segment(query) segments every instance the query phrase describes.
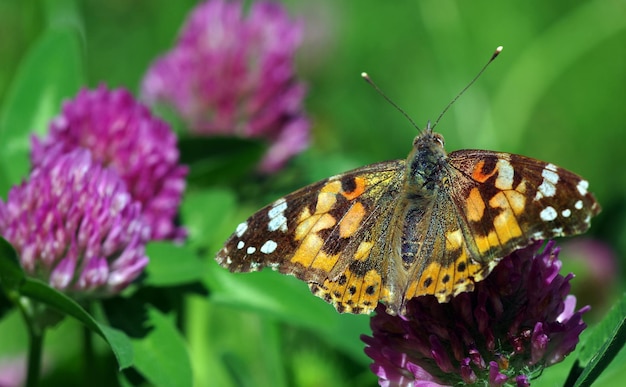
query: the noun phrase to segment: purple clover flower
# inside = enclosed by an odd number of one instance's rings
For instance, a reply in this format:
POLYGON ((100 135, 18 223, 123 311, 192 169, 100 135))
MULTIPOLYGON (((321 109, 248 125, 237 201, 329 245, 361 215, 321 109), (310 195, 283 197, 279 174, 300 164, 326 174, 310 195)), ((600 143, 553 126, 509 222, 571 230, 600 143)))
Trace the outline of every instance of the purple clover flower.
POLYGON ((477 283, 474 292, 460 294, 445 304, 441 304, 432 296, 417 297, 408 302, 406 316, 392 316, 386 313, 384 305, 379 305, 375 316, 371 318, 372 337, 361 336, 366 345, 365 353, 375 361, 370 367, 378 377, 380 386, 443 386, 478 383, 499 386, 507 385, 528 386, 532 377, 537 375, 543 368, 559 362, 574 349, 585 326, 581 315, 589 310, 589 305, 575 312, 576 300, 574 296, 568 295, 573 274, 560 275, 561 262, 557 258, 559 249, 550 241, 540 253, 541 241, 505 257, 484 281, 477 283))
POLYGON ((7 201, 0 201, 0 234, 12 244, 17 251, 23 268, 28 275, 46 281, 53 287, 77 298, 109 296, 120 292, 142 272, 149 260, 144 253, 145 242, 149 239, 150 229, 141 218, 141 204, 134 199, 117 173, 92 160, 90 152, 84 149, 78 149, 64 154, 51 154, 41 160, 39 166, 33 169, 28 180, 10 190, 7 201))
POLYGON ((147 225, 151 226, 151 239, 169 239, 182 240, 185 236, 184 229, 176 227, 174 222, 185 186, 187 168, 178 164, 179 156, 176 137, 165 122, 153 116, 147 108, 136 101, 126 89, 108 90, 104 85, 94 90, 81 90, 73 100, 65 102, 62 113, 51 122, 49 135, 43 139, 34 138, 31 159, 35 167, 40 164, 44 158, 71 152, 79 147, 88 148, 95 160, 115 170, 125 182, 134 200, 138 200, 142 205, 142 215, 147 225))
POLYGON ((212 0, 203 2, 192 11, 183 27, 175 47, 154 62, 143 80, 142 91, 143 97, 149 104, 164 103, 172 105, 191 132, 197 135, 229 135, 265 139, 271 144, 259 167, 263 172, 272 172, 281 168, 287 160, 307 147, 309 139, 309 123, 302 111, 302 101, 306 91, 304 85, 296 80, 293 65, 294 54, 301 42, 302 29, 300 23, 291 21, 285 10, 278 4, 265 1, 256 2, 251 5, 248 14, 244 16, 241 1, 212 0))

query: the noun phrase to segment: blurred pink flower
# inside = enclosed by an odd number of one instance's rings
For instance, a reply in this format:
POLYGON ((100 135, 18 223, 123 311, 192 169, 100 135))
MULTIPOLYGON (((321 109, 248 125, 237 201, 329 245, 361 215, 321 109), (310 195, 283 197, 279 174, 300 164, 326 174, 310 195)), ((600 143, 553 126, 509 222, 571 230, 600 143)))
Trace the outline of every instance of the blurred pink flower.
POLYGON ((619 259, 615 251, 607 244, 599 240, 586 237, 566 240, 562 245, 561 256, 565 257, 564 261, 569 269, 578 273, 573 289, 580 301, 592 305, 593 309, 590 314, 596 319, 600 319, 608 310, 619 295, 619 291, 621 278, 619 264, 619 259))
POLYGON ((24 354, 20 357, 15 357, 13 358, 7 357, 0 359, 0 387, 19 387, 24 385, 26 374, 26 354, 24 354))
POLYGON ((142 89, 143 98, 150 104, 165 103, 173 107, 194 135, 229 135, 264 139, 271 144, 260 165, 261 171, 272 172, 281 168, 287 160, 307 148, 309 139, 309 123, 303 112, 302 102, 305 95, 305 86, 295 78, 293 61, 295 52, 301 41, 302 29, 299 22, 293 22, 279 4, 266 1, 255 2, 250 6, 249 13, 245 15, 240 1, 210 0, 200 4, 192 11, 183 27, 175 47, 154 62, 143 80, 142 89))
POLYGON ((185 230, 175 225, 175 220, 185 187, 186 167, 179 164, 179 154, 176 137, 166 123, 152 115, 146 107, 136 101, 126 89, 109 90, 104 85, 94 90, 81 90, 73 100, 65 102, 62 113, 51 122, 49 135, 42 139, 33 138, 31 157, 34 167, 38 166, 44 158, 71 152, 79 147, 86 148, 92 153, 94 160, 112 168, 121 176, 133 198, 141 203, 141 213, 144 220, 151 230, 151 239, 185 239, 185 230))

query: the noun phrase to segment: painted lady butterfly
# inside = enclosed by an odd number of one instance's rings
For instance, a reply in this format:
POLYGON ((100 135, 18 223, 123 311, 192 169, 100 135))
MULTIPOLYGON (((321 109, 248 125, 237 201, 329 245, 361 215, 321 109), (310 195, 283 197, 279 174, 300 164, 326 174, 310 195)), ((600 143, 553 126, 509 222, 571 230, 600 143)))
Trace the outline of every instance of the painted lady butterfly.
POLYGON ((370 313, 380 300, 385 303, 390 314, 403 313, 407 301, 415 296, 434 295, 441 303, 460 293, 472 290, 475 282, 483 280, 504 256, 537 240, 582 233, 589 228, 591 217, 600 212, 600 206, 588 191, 588 182, 575 174, 552 164, 519 155, 483 150, 461 150, 446 154, 443 137, 429 126, 414 139, 412 150, 406 159, 377 163, 350 171, 307 186, 270 204, 239 225, 215 259, 232 272, 249 272, 268 267, 307 281, 314 294, 333 304, 339 312, 370 313))

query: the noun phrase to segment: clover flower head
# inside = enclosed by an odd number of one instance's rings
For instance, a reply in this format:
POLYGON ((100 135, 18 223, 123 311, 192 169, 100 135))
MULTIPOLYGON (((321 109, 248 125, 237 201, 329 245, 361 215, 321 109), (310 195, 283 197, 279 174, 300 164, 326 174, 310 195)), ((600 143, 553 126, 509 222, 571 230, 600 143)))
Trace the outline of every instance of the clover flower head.
POLYGON ((441 304, 432 296, 417 297, 409 301, 405 316, 393 316, 386 313, 384 305, 379 305, 375 316, 371 319, 372 337, 361 336, 366 345, 365 353, 375 361, 370 367, 378 377, 380 386, 443 386, 478 383, 493 386, 529 386, 531 379, 544 368, 559 362, 574 349, 585 326, 581 315, 589 310, 588 305, 576 311, 576 298, 569 293, 572 274, 564 276, 558 274, 562 264, 557 258, 559 250, 549 241, 540 252, 542 242, 537 242, 504 258, 486 279, 476 284, 474 292, 460 294, 447 303, 441 304))
POLYGON ((28 275, 49 283, 53 287, 77 298, 88 298, 108 296, 120 292, 140 274, 149 261, 144 252, 144 246, 150 235, 150 229, 141 217, 141 203, 134 199, 116 172, 93 161, 89 150, 77 149, 69 153, 49 155, 31 172, 28 180, 10 190, 6 202, 0 201, 0 234, 12 244, 18 253, 22 267, 28 275))
POLYGON ((42 139, 33 138, 31 159, 34 166, 40 165, 43 159, 74 151, 78 147, 87 149, 92 153, 94 160, 114 169, 122 178, 134 200, 138 200, 142 206, 141 213, 145 221, 151 228, 151 239, 167 239, 182 240, 185 235, 185 230, 175 225, 175 219, 185 186, 187 168, 179 164, 179 155, 176 138, 168 124, 152 115, 145 106, 137 102, 131 94, 125 89, 110 90, 102 85, 94 90, 82 89, 73 100, 65 102, 62 113, 51 122, 48 136, 42 139))

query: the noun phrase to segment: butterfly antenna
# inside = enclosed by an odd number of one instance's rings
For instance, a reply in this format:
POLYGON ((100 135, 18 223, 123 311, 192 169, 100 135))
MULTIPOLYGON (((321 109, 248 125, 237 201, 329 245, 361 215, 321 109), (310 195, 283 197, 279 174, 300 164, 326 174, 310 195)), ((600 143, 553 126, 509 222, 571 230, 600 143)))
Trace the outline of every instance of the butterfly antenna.
POLYGON ((504 46, 498 46, 488 61, 473 79, 451 100, 443 110, 438 117, 432 126, 433 130, 434 129, 442 117, 448 110, 465 91, 478 79, 490 64, 501 52, 504 46))
POLYGON ((362 78, 372 86, 382 97, 402 114, 418 131, 422 131, 419 127, 408 114, 387 96, 373 81, 365 71, 361 73, 362 78))

